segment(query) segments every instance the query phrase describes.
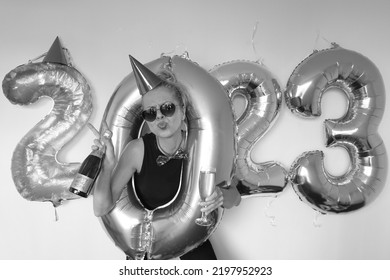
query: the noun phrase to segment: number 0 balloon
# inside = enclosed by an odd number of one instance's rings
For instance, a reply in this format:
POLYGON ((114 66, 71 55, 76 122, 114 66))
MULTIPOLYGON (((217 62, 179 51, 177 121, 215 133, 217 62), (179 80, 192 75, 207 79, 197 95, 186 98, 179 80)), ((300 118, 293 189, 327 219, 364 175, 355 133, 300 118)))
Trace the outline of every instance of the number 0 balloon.
POLYGON ((350 157, 350 168, 343 176, 333 176, 325 170, 323 160, 323 152, 319 151, 307 152, 297 159, 291 168, 290 174, 294 189, 301 199, 317 210, 323 213, 338 213, 347 212, 358 209, 373 201, 380 193, 385 184, 387 168, 387 156, 384 144, 377 131, 384 112, 385 104, 385 87, 380 73, 372 62, 360 54, 335 45, 330 49, 315 52, 298 65, 289 79, 285 94, 287 103, 292 112, 307 117, 316 117, 321 115, 321 96, 328 89, 334 87, 343 91, 349 100, 348 111, 343 117, 337 120, 325 120, 325 129, 327 140, 326 147, 342 147, 346 149, 350 157))
MULTIPOLYGON (((187 146, 189 158, 184 165, 181 186, 176 198, 167 205, 158 208, 152 211, 145 209, 139 201, 131 184, 124 190, 114 209, 102 218, 104 227, 117 246, 131 259, 142 259, 147 255, 149 259, 171 259, 182 255, 196 247, 206 240, 214 231, 222 216, 222 209, 214 211, 210 214, 214 223, 208 227, 202 227, 195 224, 195 219, 200 217, 198 183, 201 166, 212 166, 217 168, 216 183, 230 182, 234 166, 235 150, 235 125, 231 106, 224 89, 208 72, 186 58, 175 56, 173 57, 162 57, 147 64, 148 68, 156 73, 164 73, 175 78, 186 90, 189 101, 186 114, 188 127, 187 146)), ((113 141, 116 155, 119 156, 122 150, 129 141, 140 136, 144 125, 141 116, 141 97, 137 88, 133 73, 131 73, 119 85, 112 96, 106 109, 104 118, 113 132, 113 141)))

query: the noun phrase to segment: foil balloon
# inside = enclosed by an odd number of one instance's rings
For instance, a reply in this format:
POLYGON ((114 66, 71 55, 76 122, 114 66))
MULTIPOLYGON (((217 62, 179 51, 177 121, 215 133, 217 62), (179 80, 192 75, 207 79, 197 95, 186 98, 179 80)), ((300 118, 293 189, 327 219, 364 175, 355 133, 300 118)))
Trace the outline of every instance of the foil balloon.
MULTIPOLYGON (((202 166, 212 166, 217 168, 216 179, 217 184, 224 183, 229 184, 233 172, 236 146, 234 134, 235 130, 233 113, 224 89, 209 73, 184 56, 174 56, 172 57, 161 57, 145 65, 152 71, 175 79, 185 89, 189 101, 186 112, 188 129, 187 136, 187 150, 189 154, 189 159, 185 161, 182 173, 181 185, 173 201, 152 211, 145 209, 139 201, 131 184, 125 187, 113 210, 101 218, 102 223, 108 234, 119 248, 126 254, 128 259, 171 259, 183 255, 207 240, 216 228, 224 211, 220 209, 213 211, 210 215, 214 223, 207 227, 197 226, 194 220, 202 215, 198 204, 200 198, 198 190, 199 173, 202 166)), ((103 118, 113 132, 113 142, 115 149, 115 153, 118 157, 127 143, 143 134, 147 129, 141 117, 141 97, 137 88, 133 72, 122 81, 114 92, 108 104, 103 118)))
POLYGON ((380 72, 371 61, 359 53, 342 48, 335 44, 332 48, 315 52, 298 65, 289 78, 285 94, 287 104, 292 112, 305 117, 317 117, 321 115, 321 95, 330 88, 337 88, 345 93, 349 101, 347 112, 340 119, 326 120, 324 124, 327 141, 326 147, 342 147, 347 150, 350 158, 350 168, 346 173, 340 176, 334 176, 328 173, 324 167, 322 151, 313 151, 304 153, 292 165, 290 171, 290 177, 295 191, 302 200, 321 213, 343 213, 359 209, 371 202, 379 195, 385 184, 387 173, 387 156, 385 146, 377 130, 384 112, 385 104, 385 88, 380 72))
POLYGON ((276 162, 270 162, 256 163, 252 160, 251 155, 252 150, 257 143, 269 130, 277 118, 279 112, 281 107, 282 97, 282 92, 277 81, 270 72, 258 63, 247 61, 232 61, 217 66, 209 71, 224 87, 228 96, 232 101, 237 97, 243 97, 245 104, 243 112, 240 116, 236 116, 236 120, 238 128, 237 139, 238 150, 237 148, 236 168, 234 179, 242 198, 270 194, 276 194, 282 191, 287 183, 287 172, 281 164, 276 162))
POLYGON ((50 112, 23 137, 17 145, 13 153, 11 171, 17 189, 23 198, 33 201, 51 201, 55 207, 60 205, 63 200, 74 199, 79 197, 69 192, 68 188, 79 168, 80 163, 63 163, 58 161, 56 156, 63 146, 73 138, 87 122, 92 112, 92 103, 89 85, 84 77, 73 67, 59 63, 44 62, 25 64, 17 67, 8 73, 5 77, 2 84, 4 94, 13 104, 24 105, 32 104, 44 96, 53 99, 55 105, 50 112))

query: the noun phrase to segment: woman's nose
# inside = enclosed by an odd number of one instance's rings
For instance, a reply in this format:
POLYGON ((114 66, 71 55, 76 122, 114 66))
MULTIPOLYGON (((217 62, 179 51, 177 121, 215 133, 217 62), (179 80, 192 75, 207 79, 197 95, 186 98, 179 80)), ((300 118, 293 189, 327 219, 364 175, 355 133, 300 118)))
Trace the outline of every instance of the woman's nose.
POLYGON ((159 109, 157 109, 156 116, 157 119, 161 119, 161 118, 165 117, 161 112, 161 110, 159 109))

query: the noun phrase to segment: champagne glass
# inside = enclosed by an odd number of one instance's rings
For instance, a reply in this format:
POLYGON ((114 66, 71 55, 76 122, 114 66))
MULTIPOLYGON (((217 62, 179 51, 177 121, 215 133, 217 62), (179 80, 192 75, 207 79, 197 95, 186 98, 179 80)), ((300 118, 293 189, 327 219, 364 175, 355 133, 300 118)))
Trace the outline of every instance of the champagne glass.
MULTIPOLYGON (((200 171, 199 180, 199 191, 201 200, 203 201, 214 192, 215 186, 215 179, 216 169, 214 168, 208 168, 210 169, 200 171)), ((197 218, 195 221, 197 225, 204 226, 209 226, 212 224, 212 220, 209 219, 205 212, 202 212, 202 214, 201 218, 197 218)))

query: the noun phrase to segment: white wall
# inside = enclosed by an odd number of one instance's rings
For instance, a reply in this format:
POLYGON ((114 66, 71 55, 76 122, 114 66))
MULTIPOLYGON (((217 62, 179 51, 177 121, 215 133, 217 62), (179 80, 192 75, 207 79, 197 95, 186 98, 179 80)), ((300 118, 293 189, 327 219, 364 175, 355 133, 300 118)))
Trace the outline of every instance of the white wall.
MULTIPOLYGON (((144 63, 159 58, 161 53, 180 54, 187 50, 191 58, 207 70, 223 62, 239 59, 253 61, 261 59, 284 87, 293 69, 315 49, 327 48, 333 40, 345 48, 359 52, 371 59, 382 72, 386 88, 390 91, 389 40, 390 12, 387 0, 276 1, 255 0, 219 1, 204 0, 200 1, 127 1, 123 0, 97 1, 58 1, 40 0, 34 1, 0 0, 0 76, 4 77, 12 69, 47 51, 57 35, 63 45, 70 50, 75 67, 87 78, 93 89, 94 111, 90 121, 98 127, 107 102, 116 86, 131 70, 127 54, 132 54, 144 63)), ((388 180, 386 187, 373 203, 353 213, 342 215, 319 215, 306 204, 300 201, 290 185, 276 198, 252 198, 244 200, 239 207, 227 212, 212 240, 219 258, 228 259, 390 259, 390 223, 388 218, 390 193, 388 180)), ((52 102, 47 99, 26 107, 11 104, 4 96, 0 98, 1 148, 0 172, 2 181, 0 188, 0 259, 124 259, 124 255, 110 240, 93 214, 91 198, 73 201, 57 208, 59 220, 55 222, 55 212, 50 203, 25 201, 17 192, 11 176, 10 167, 13 150, 22 136, 51 110, 52 102)), ((256 161, 279 161, 288 168, 302 152, 315 149, 324 150, 328 169, 336 174, 347 167, 347 155, 342 150, 325 148, 321 122, 326 118, 339 117, 344 113, 345 98, 337 93, 325 94, 323 102, 323 116, 318 120, 304 120, 294 116, 283 106, 278 121, 252 152, 256 161)), ((61 152, 60 161, 80 163, 89 152, 93 136, 86 128, 61 152)), ((390 110, 388 104, 379 130, 385 144, 390 148, 390 110)))

